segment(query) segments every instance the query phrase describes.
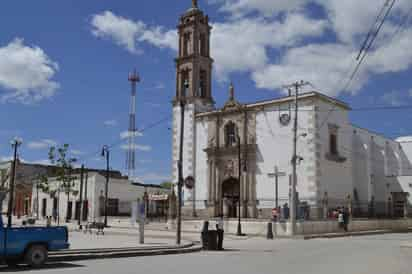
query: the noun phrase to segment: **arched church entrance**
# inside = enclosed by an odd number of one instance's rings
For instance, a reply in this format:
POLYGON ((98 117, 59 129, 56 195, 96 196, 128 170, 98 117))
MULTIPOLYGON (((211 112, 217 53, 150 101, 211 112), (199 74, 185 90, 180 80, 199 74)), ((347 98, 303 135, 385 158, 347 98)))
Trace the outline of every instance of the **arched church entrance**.
POLYGON ((239 183, 238 179, 231 177, 223 182, 222 187, 223 209, 223 213, 226 217, 233 218, 237 217, 237 206, 239 199, 240 191, 239 183))

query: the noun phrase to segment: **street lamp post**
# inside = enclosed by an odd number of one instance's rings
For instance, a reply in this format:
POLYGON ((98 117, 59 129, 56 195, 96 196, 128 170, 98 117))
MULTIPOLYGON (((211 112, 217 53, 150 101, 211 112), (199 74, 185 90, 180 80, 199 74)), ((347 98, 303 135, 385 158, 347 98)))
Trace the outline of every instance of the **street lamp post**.
POLYGON ((186 99, 186 92, 189 87, 189 84, 187 80, 185 80, 184 85, 184 89, 181 94, 179 99, 180 107, 180 142, 179 149, 178 172, 178 183, 177 187, 178 195, 178 202, 177 219, 176 242, 179 246, 181 242, 181 218, 182 196, 182 189, 184 181, 183 174, 183 154, 184 132, 184 119, 186 99))
POLYGON ((12 168, 12 176, 10 182, 9 198, 8 209, 8 227, 10 228, 12 224, 12 220, 14 201, 15 181, 16 177, 17 161, 17 152, 18 148, 22 143, 22 141, 16 138, 12 141, 12 146, 14 150, 14 154, 12 168))
MULTIPOLYGON (((238 172, 239 188, 239 192, 238 211, 238 217, 237 234, 235 235, 239 236, 243 236, 241 224, 241 181, 242 164, 241 161, 242 161, 241 156, 241 142, 239 134, 237 134, 238 152, 238 172)), ((245 163, 244 170, 245 172, 246 170, 246 165, 245 163)))
POLYGON ((105 192, 104 216, 104 224, 106 228, 108 223, 108 221, 107 223, 108 208, 108 193, 109 175, 109 160, 110 154, 109 147, 106 145, 104 145, 102 151, 102 157, 106 157, 106 175, 105 192))

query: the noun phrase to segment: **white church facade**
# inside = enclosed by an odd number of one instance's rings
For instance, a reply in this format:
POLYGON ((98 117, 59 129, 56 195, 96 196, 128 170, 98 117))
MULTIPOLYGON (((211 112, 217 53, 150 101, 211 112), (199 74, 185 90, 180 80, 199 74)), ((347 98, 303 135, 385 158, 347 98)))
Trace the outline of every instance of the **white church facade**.
MULTIPOLYGON (((228 217, 235 217, 239 214, 245 218, 268 218, 275 206, 275 179, 268 175, 277 169, 285 175, 278 178, 278 201, 280 206, 290 202, 290 180, 292 172, 294 103, 294 94, 280 98, 248 104, 243 104, 235 100, 235 87, 231 84, 227 103, 221 108, 216 108, 211 91, 212 69, 213 60, 210 54, 210 43, 211 29, 207 18, 194 2, 193 7, 181 16, 179 26, 179 55, 176 59, 176 95, 173 106, 173 182, 177 183, 180 136, 181 107, 180 100, 185 100, 183 159, 183 177, 192 176, 196 179, 193 189, 184 188, 183 214, 187 216, 213 217, 222 214, 228 217), (240 200, 240 213, 237 208, 240 200)), ((317 92, 309 92, 298 95, 297 186, 298 205, 305 205, 310 209, 307 213, 310 219, 324 218, 329 210, 344 205, 360 215, 373 210, 375 216, 393 214, 401 216, 406 214, 411 200, 408 193, 412 190, 411 161, 412 143, 392 140, 354 125, 349 120, 350 105, 317 92)))

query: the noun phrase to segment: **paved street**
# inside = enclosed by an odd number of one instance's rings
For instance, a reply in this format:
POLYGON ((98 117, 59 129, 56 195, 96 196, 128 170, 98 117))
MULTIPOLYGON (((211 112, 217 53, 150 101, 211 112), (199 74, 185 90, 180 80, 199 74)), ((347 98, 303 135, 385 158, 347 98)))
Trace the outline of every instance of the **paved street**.
POLYGON ((43 270, 33 270, 23 267, 16 269, 0 269, 4 273, 11 272, 52 273, 103 274, 107 273, 126 274, 142 273, 146 274, 157 273, 195 273, 199 274, 220 273, 236 274, 265 273, 297 274, 301 273, 310 274, 346 274, 350 273, 359 274, 412 274, 412 248, 401 248, 400 246, 412 240, 412 234, 388 234, 386 235, 331 239, 319 239, 306 241, 288 239, 272 241, 254 238, 239 240, 229 240, 226 244, 226 250, 222 252, 205 252, 181 255, 176 255, 85 261, 69 263, 53 264, 43 270))

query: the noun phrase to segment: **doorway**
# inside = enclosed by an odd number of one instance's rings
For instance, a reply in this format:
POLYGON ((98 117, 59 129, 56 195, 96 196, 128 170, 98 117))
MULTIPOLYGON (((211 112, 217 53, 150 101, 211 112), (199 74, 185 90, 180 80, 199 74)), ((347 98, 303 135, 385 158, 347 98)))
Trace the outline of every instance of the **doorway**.
POLYGON ((222 205, 227 208, 226 213, 227 217, 232 218, 236 218, 237 216, 237 206, 239 201, 240 191, 239 180, 235 178, 232 177, 223 182, 222 187, 222 197, 226 204, 222 205))

